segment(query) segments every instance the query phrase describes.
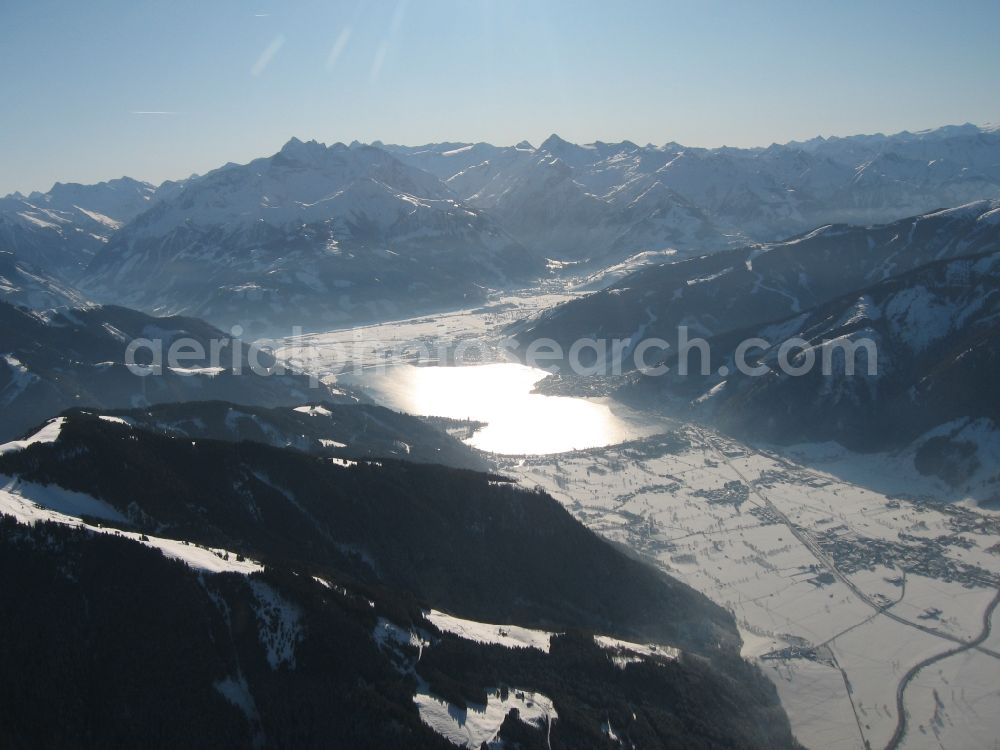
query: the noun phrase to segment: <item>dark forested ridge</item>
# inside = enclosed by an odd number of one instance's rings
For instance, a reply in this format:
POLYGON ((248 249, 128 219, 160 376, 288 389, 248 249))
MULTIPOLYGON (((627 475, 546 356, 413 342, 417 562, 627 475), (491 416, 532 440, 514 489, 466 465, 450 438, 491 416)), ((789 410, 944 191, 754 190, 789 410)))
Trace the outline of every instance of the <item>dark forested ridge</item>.
POLYGON ((384 459, 343 466, 296 449, 151 432, 79 410, 65 414, 57 439, 0 454, 0 473, 40 489, 54 484, 104 500, 129 519, 128 530, 228 549, 264 563, 265 570, 250 575, 199 571, 123 536, 40 522, 31 527, 0 516, 0 672, 0 730, 8 747, 242 747, 431 748, 452 746, 425 723, 413 698, 422 692, 449 702, 451 715, 483 711, 489 693, 530 692, 550 698, 558 718, 544 727, 510 710, 496 737, 503 747, 613 748, 608 728, 637 747, 754 748, 795 746, 772 684, 738 655, 739 640, 731 616, 701 595, 623 553, 577 523, 552 497, 516 488, 503 478, 462 469, 384 459), (432 607, 477 620, 545 628, 554 632, 549 651, 481 644, 441 632, 425 615, 432 607), (595 633, 680 646, 682 654, 618 662, 591 637, 595 633))
MULTIPOLYGON (((43 312, 16 307, 0 300, 0 391, 3 395, 3 417, 0 421, 0 440, 10 440, 45 419, 71 407, 130 408, 170 402, 216 399, 268 407, 313 402, 337 402, 350 400, 290 369, 265 376, 252 369, 247 345, 201 320, 188 317, 155 317, 122 307, 99 306, 43 312), (163 366, 160 375, 139 376, 126 367, 126 351, 130 341, 147 338, 162 346, 163 366), (184 360, 184 368, 170 368, 168 354, 171 344, 182 338, 201 346, 202 356, 184 360), (213 342, 219 349, 218 357, 212 358, 213 342)), ((136 364, 151 363, 153 355, 144 348, 135 353, 136 364)), ((274 358, 262 351, 257 358, 262 367, 273 367, 274 358)))
POLYGON ((541 691, 552 700, 558 717, 547 731, 509 714, 499 733, 505 747, 616 748, 601 726, 610 720, 618 736, 642 748, 770 748, 795 746, 773 688, 755 669, 731 655, 712 662, 693 656, 619 666, 584 633, 554 637, 550 652, 479 645, 438 631, 411 598, 383 588, 348 590, 276 567, 252 576, 198 573, 134 542, 51 524, 24 526, 0 516, 0 704, 0 733, 5 747, 110 747, 453 748, 421 721, 412 696, 422 688, 448 698, 456 715, 475 708, 489 689, 541 691), (421 649, 372 637, 385 621, 416 631, 427 639, 421 649), (293 624, 280 627, 268 605, 278 601, 293 624), (274 659, 274 643, 284 640, 279 660, 274 659))
MULTIPOLYGON (((257 600, 249 582, 237 574, 201 575, 140 545, 106 535, 92 535, 51 524, 25 528, 0 518, 0 667, 6 679, 0 681, 0 732, 5 747, 302 747, 451 747, 421 723, 409 698, 413 689, 381 656, 371 634, 377 616, 371 608, 348 597, 320 596, 318 584, 290 594, 300 615, 301 639, 296 645, 294 669, 287 663, 274 670, 268 662, 257 600)), ((276 589, 282 585, 265 576, 260 583, 276 589)))
POLYGON ((476 472, 388 460, 345 467, 305 453, 253 443, 198 440, 159 435, 82 413, 68 414, 58 440, 0 456, 0 472, 37 483, 52 483, 108 501, 140 531, 233 550, 266 562, 284 561, 306 570, 336 570, 356 579, 400 588, 473 618, 551 628, 583 627, 632 639, 648 639, 709 653, 739 642, 731 615, 702 595, 626 555, 578 523, 550 496, 517 488, 506 481, 476 472))
POLYGON ((268 408, 240 405, 222 401, 193 401, 157 405, 140 409, 102 410, 100 414, 118 417, 142 429, 179 437, 237 442, 250 441, 277 447, 290 447, 320 456, 353 459, 398 458, 417 463, 434 463, 461 468, 487 470, 487 463, 472 449, 425 420, 372 404, 347 404, 313 403, 305 406, 268 408))

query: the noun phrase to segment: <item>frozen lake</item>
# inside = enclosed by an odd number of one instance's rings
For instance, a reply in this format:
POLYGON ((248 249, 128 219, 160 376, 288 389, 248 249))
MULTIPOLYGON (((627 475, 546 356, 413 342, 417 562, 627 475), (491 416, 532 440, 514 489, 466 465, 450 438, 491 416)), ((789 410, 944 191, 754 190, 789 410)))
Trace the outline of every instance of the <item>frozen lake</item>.
POLYGON ((338 380, 361 388, 378 403, 393 409, 417 415, 477 420, 488 424, 465 442, 481 450, 505 455, 548 454, 605 446, 649 434, 652 430, 617 413, 601 400, 531 394, 534 385, 546 376, 545 371, 514 363, 499 363, 474 366, 434 366, 392 365, 381 371, 339 376, 338 380))

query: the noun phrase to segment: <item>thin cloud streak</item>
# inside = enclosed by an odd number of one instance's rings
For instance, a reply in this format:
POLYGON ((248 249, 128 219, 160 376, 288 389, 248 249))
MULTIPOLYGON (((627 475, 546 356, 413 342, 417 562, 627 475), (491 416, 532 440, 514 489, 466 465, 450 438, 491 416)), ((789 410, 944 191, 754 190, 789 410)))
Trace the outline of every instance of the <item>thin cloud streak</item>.
POLYGON ((250 71, 253 76, 257 77, 264 71, 287 40, 283 34, 278 34, 268 45, 263 51, 258 59, 252 67, 250 71))
POLYGON ((330 51, 326 64, 327 70, 332 70, 341 54, 346 46, 352 34, 352 27, 348 26, 340 31, 330 51))
POLYGON ((399 0, 394 9, 387 32, 378 47, 375 54, 370 72, 370 81, 374 83, 378 78, 389 48, 390 44, 396 36, 402 24, 406 9, 408 0, 399 0))
POLYGON ((384 41, 379 44, 374 57, 369 77, 372 82, 377 81, 388 50, 388 43, 384 41))
POLYGON ((408 2, 408 0, 400 0, 395 7, 391 20, 388 34, 390 37, 396 34, 402 24, 408 2))

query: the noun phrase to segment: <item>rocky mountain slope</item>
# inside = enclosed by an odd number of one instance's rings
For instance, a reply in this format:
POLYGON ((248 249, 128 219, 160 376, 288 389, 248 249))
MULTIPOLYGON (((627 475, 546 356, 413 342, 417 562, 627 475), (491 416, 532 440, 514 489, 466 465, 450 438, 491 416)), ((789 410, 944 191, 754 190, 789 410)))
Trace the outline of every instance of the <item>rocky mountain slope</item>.
POLYGON ((48 309, 56 307, 79 307, 87 303, 85 296, 71 285, 61 281, 35 267, 30 263, 21 259, 12 251, 0 250, 0 300, 13 305, 37 309, 48 309))

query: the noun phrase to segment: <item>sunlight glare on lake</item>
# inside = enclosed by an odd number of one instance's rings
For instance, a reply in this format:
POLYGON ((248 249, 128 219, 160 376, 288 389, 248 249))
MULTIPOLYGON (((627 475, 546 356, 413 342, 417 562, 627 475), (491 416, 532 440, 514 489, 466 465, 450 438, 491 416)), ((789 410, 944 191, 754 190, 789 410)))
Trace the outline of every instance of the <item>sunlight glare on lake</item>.
POLYGON ((477 420, 488 424, 465 442, 479 449, 500 454, 548 454, 608 445, 638 436, 604 404, 580 398, 549 396, 530 393, 535 384, 548 375, 543 371, 513 362, 474 366, 428 366, 396 365, 379 374, 364 374, 347 378, 352 384, 359 385, 377 402, 385 406, 412 414, 477 420))

